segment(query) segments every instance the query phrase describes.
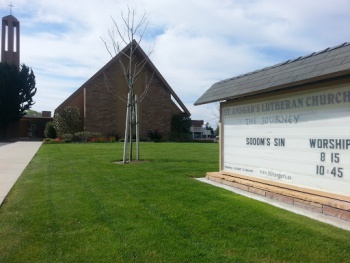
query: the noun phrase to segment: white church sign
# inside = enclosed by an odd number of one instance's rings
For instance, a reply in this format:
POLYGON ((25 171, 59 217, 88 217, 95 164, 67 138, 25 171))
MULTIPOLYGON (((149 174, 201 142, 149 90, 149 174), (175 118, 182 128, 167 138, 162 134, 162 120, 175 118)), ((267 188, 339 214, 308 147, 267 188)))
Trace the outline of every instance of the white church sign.
POLYGON ((302 91, 261 99, 252 99, 234 103, 225 103, 221 105, 222 123, 222 170, 224 171, 301 187, 350 196, 350 85, 339 85, 337 86, 320 88, 306 91, 302 91))

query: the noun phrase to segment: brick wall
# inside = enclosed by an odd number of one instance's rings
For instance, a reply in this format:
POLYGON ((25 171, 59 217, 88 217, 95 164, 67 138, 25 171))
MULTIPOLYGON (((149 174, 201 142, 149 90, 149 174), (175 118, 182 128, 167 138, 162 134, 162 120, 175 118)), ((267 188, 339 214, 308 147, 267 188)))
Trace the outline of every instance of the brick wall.
POLYGON ((83 91, 79 89, 74 93, 66 100, 60 105, 56 108, 55 113, 58 112, 66 107, 70 106, 72 107, 76 107, 79 109, 81 117, 82 116, 84 116, 84 98, 83 91))
MULTIPOLYGON (((56 110, 57 111, 68 106, 75 106, 79 108, 82 116, 84 116, 84 131, 99 132, 105 135, 118 134, 123 137, 125 130, 125 121, 128 87, 120 65, 118 59, 113 59, 108 63, 59 106, 56 110)), ((157 131, 164 135, 169 134, 171 129, 171 122, 172 116, 183 113, 171 99, 171 92, 157 74, 152 75, 152 68, 147 65, 139 74, 133 88, 135 93, 140 97, 145 90, 146 85, 150 82, 150 84, 147 95, 139 105, 139 113, 140 133, 141 137, 146 137, 148 130, 157 131)))
MULTIPOLYGON (((172 116, 182 113, 172 100, 170 91, 156 78, 153 78, 146 97, 142 103, 141 106, 142 130, 141 134, 145 137, 147 135, 147 131, 154 131, 156 130, 163 135, 169 135, 171 130, 171 122, 172 116)), ((152 74, 148 71, 148 77, 144 79, 150 79, 152 74)))
POLYGON ((116 85, 117 64, 114 64, 105 71, 106 77, 107 75, 109 85, 107 87, 104 76, 102 73, 84 86, 84 94, 85 92, 84 101, 85 112, 84 115, 84 130, 92 132, 99 132, 105 135, 109 135, 117 132, 117 124, 121 124, 117 122, 117 105, 123 102, 117 100, 117 96, 113 88, 115 89, 117 84, 116 85))
POLYGON ((322 196, 311 193, 289 189, 267 184, 229 175, 223 174, 219 172, 213 172, 211 173, 207 173, 207 179, 249 192, 292 205, 308 210, 345 220, 350 222, 350 202, 327 196, 322 196))
MULTIPOLYGON (((124 76, 118 63, 114 63, 107 68, 105 72, 108 84, 107 84, 104 76, 102 73, 84 86, 85 92, 85 98, 84 102, 85 108, 85 119, 84 117, 85 130, 93 132, 100 132, 105 135, 116 133, 124 137, 125 127, 126 104, 128 88, 124 76)), ((149 68, 144 68, 144 70, 140 73, 134 86, 135 93, 140 97, 145 89, 146 84, 151 80, 149 88, 146 96, 139 106, 140 126, 140 133, 141 137, 146 137, 148 130, 156 130, 162 134, 165 135, 170 133, 172 116, 181 113, 181 111, 172 100, 170 91, 164 85, 154 74, 152 79, 152 74, 149 68)))

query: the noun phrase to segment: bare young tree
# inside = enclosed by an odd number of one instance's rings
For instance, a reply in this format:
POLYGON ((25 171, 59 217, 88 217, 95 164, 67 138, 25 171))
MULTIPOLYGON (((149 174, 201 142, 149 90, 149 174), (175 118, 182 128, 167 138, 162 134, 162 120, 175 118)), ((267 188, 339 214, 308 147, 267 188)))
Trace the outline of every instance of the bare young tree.
MULTIPOLYGON (((123 163, 126 163, 126 159, 128 144, 129 142, 129 161, 132 161, 133 156, 132 145, 134 127, 136 131, 136 156, 137 160, 140 160, 139 140, 139 118, 138 105, 146 97, 153 74, 150 80, 146 82, 143 92, 139 96, 135 94, 134 85, 138 76, 146 66, 147 62, 147 57, 141 59, 137 59, 136 54, 139 45, 142 40, 149 23, 145 12, 138 21, 134 21, 137 19, 135 10, 128 7, 127 13, 125 14, 121 11, 122 25, 121 27, 112 17, 113 25, 113 29, 108 31, 109 41, 110 45, 101 37, 102 40, 107 50, 112 58, 121 53, 119 60, 119 64, 121 68, 128 87, 128 95, 126 97, 119 93, 116 88, 113 89, 109 83, 107 76, 104 75, 107 88, 115 91, 118 98, 126 103, 126 119, 124 145, 123 159, 123 163), (129 44, 129 48, 125 53, 121 47, 129 44)), ((153 47, 147 54, 149 57, 153 51, 153 47)))
POLYGON ((217 120, 218 123, 220 120, 220 102, 216 102, 213 104, 214 108, 212 111, 212 113, 213 117, 217 120))
POLYGON ((213 105, 212 114, 215 120, 215 122, 217 126, 214 132, 214 135, 218 135, 219 133, 219 128, 220 124, 219 126, 220 120, 220 102, 215 102, 213 105))

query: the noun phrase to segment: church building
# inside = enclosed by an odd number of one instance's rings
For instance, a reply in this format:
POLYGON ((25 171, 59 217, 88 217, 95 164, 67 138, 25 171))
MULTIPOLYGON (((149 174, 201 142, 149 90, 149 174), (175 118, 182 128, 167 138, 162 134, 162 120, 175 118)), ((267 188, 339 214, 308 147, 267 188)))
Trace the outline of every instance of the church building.
MULTIPOLYGON (((18 19, 12 15, 12 5, 13 4, 9 5, 11 9, 10 14, 2 18, 1 37, 1 63, 6 63, 10 64, 15 65, 20 69, 20 23, 18 19)), ((25 138, 43 138, 44 134, 45 126, 47 122, 52 121, 51 112, 47 111, 42 112, 42 117, 31 117, 23 116, 20 120, 12 122, 5 128, 0 128, 0 138, 12 139, 25 138)))
POLYGON ((124 73, 120 63, 122 61, 127 65, 126 59, 124 54, 128 54, 131 47, 135 50, 135 59, 140 64, 145 61, 145 64, 138 75, 133 87, 135 95, 141 96, 145 95, 138 108, 139 114, 139 122, 140 138, 146 138, 148 133, 156 131, 162 135, 170 135, 171 129, 171 121, 173 116, 182 114, 190 117, 190 113, 186 107, 135 40, 114 57, 104 66, 61 104, 56 108, 55 113, 69 106, 74 106, 79 108, 83 121, 85 131, 102 133, 107 136, 112 134, 116 135, 124 136, 125 128, 125 120, 127 105, 127 101, 128 87, 124 73))

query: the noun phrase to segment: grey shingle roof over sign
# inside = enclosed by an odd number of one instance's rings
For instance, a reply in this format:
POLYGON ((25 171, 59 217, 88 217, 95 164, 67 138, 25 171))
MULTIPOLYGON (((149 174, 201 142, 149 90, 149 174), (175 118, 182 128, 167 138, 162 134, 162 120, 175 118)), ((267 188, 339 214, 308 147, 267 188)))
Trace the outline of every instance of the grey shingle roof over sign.
POLYGON ((198 105, 214 102, 234 99, 246 96, 253 95, 269 91, 281 89, 292 86, 310 83, 331 78, 348 75, 350 76, 350 41, 340 45, 317 52, 269 67, 215 83, 193 104, 198 105))

